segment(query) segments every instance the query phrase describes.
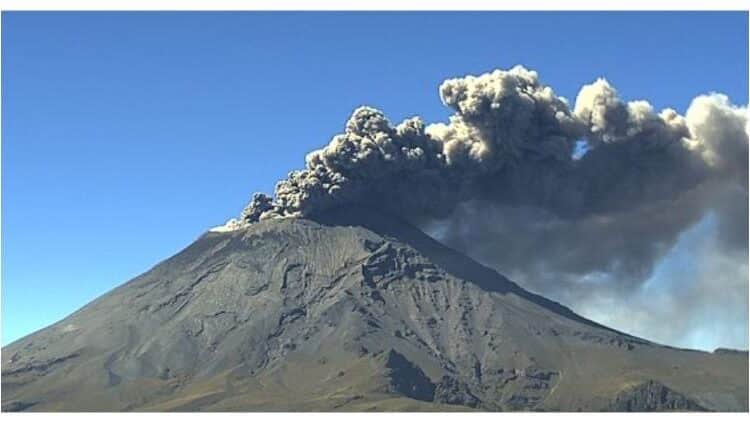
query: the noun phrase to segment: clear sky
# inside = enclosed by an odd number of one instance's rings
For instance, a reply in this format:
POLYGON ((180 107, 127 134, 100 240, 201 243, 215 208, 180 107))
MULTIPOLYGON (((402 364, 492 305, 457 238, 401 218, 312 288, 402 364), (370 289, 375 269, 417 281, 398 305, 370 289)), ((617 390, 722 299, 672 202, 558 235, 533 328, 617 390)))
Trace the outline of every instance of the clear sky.
POLYGON ((669 106, 683 113, 694 96, 711 91, 727 93, 735 104, 747 104, 748 16, 744 13, 254 13, 2 13, 2 344, 9 342, 52 323, 188 245, 206 229, 238 214, 254 191, 271 192, 276 180, 302 165, 305 153, 324 144, 340 130, 353 108, 364 103, 383 109, 393 122, 417 113, 430 122, 444 120, 451 114, 439 101, 437 88, 442 79, 521 64, 538 71, 543 81, 571 100, 582 85, 604 75, 627 100, 646 98, 658 109, 669 106))

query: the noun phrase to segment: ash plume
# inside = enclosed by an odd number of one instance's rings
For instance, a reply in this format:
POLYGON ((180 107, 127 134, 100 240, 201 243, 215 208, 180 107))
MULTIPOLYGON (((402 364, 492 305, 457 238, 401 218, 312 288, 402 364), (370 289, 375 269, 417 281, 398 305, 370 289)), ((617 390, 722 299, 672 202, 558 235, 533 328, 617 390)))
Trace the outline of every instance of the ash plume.
POLYGON ((732 106, 725 95, 713 94, 696 98, 685 117, 668 108, 657 114, 646 101, 623 102, 609 82, 601 79, 581 89, 573 109, 549 87, 541 83, 536 72, 517 66, 509 70, 447 80, 439 87, 442 102, 455 111, 449 122, 427 125, 417 116, 393 126, 379 110, 364 106, 356 109, 346 123, 344 132, 333 137, 328 145, 307 155, 304 169, 293 171, 277 185, 273 198, 257 193, 241 216, 247 222, 286 216, 311 216, 329 209, 350 204, 373 206, 413 219, 448 216, 463 201, 478 199, 494 203, 536 205, 562 216, 590 214, 632 209, 665 196, 675 196, 713 177, 729 177, 741 182, 747 173, 747 109, 732 106), (584 141, 588 152, 579 161, 573 158, 576 141, 584 141))
POLYGON ((460 202, 484 195, 496 174, 532 164, 554 168, 561 172, 570 163, 575 141, 584 134, 584 126, 573 114, 565 100, 555 95, 552 89, 541 84, 535 72, 517 66, 509 71, 497 71, 477 77, 447 80, 440 86, 440 96, 444 103, 456 111, 448 124, 425 125, 419 118, 410 118, 393 127, 381 111, 366 107, 356 109, 346 124, 344 133, 334 136, 328 146, 307 154, 305 169, 291 172, 286 179, 279 182, 273 199, 259 196, 243 214, 243 221, 252 221, 285 216, 310 216, 328 209, 349 204, 368 205, 411 218, 418 216, 448 215, 460 202))
MULTIPOLYGON (((341 134, 335 135, 328 145, 307 155, 304 169, 293 171, 277 185, 273 197, 257 193, 240 218, 242 224, 283 217, 314 217, 334 208, 350 205, 373 207, 409 220, 450 245, 510 275, 529 288, 584 309, 594 294, 627 299, 652 276, 656 263, 676 247, 682 234, 710 215, 716 222, 713 254, 738 258, 737 267, 744 270, 743 298, 747 299, 747 254, 748 108, 733 105, 725 95, 713 93, 694 98, 684 116, 669 108, 658 112, 646 101, 624 101, 604 78, 582 87, 573 106, 540 81, 537 73, 518 65, 512 69, 446 80, 439 88, 441 101, 455 112, 446 123, 426 124, 416 116, 393 126, 381 111, 363 106, 354 111, 341 134), (578 144, 586 152, 581 156, 574 155, 578 144)), ((747 300, 741 316, 747 326, 747 300)))

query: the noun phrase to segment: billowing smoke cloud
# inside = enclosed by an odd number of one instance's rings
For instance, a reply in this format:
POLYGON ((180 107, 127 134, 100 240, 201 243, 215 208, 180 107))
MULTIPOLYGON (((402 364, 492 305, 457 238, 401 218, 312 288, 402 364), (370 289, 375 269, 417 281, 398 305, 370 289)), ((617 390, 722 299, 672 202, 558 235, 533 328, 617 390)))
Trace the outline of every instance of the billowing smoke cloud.
MULTIPOLYGON (((540 82, 537 73, 518 66, 511 69, 447 80, 440 87, 440 99, 455 112, 448 122, 426 125, 416 116, 393 127, 382 112, 368 107, 357 108, 347 122, 343 133, 335 136, 325 148, 308 153, 305 169, 294 171, 277 184, 273 198, 257 193, 240 218, 245 223, 287 216, 313 217, 332 208, 354 205, 378 208, 410 220, 442 240, 513 277, 528 288, 564 302, 576 309, 589 310, 608 302, 633 300, 652 279, 658 261, 673 252, 683 233, 709 217, 716 222, 710 255, 704 251, 695 260, 705 259, 707 268, 731 259, 742 280, 731 285, 745 287, 737 317, 747 327, 748 108, 733 106, 725 95, 711 94, 695 98, 684 116, 669 108, 657 113, 647 101, 623 101, 608 81, 601 79, 581 88, 573 107, 540 82), (577 145, 586 151, 582 156, 575 155, 577 145)), ((678 342, 690 329, 689 324, 683 332, 663 341, 678 342)), ((618 328, 627 329, 627 323, 611 321, 618 328)))
POLYGON ((570 164, 575 141, 586 133, 584 125, 572 112, 564 99, 557 97, 551 89, 541 84, 535 72, 517 66, 509 71, 497 71, 485 75, 445 81, 439 89, 444 103, 456 111, 448 124, 436 124, 428 127, 418 118, 409 119, 393 127, 380 111, 367 107, 358 108, 347 122, 344 133, 334 137, 326 148, 308 153, 305 169, 291 172, 288 177, 277 184, 274 199, 258 194, 243 214, 243 218, 250 221, 285 216, 310 216, 330 208, 350 204, 362 204, 380 208, 412 218, 420 216, 448 215, 460 202, 487 195, 483 192, 504 181, 497 180, 503 172, 525 178, 533 177, 513 168, 530 170, 529 166, 549 169, 541 178, 549 178, 556 172, 563 173, 570 164))

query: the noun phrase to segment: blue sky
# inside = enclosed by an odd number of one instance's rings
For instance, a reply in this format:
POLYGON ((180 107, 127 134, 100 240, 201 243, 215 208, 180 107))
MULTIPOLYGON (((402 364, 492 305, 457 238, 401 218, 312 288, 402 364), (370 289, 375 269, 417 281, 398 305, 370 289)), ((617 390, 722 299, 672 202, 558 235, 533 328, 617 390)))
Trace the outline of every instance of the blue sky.
POLYGON ((581 85, 604 75, 626 99, 648 99, 656 108, 673 107, 683 113, 694 96, 711 91, 726 92, 735 104, 747 104, 748 20, 747 13, 286 13, 6 13, 2 13, 2 341, 3 345, 57 320, 183 248, 207 229, 239 213, 253 191, 271 191, 276 180, 302 165, 305 153, 326 143, 340 129, 353 108, 364 103, 383 109, 393 122, 418 113, 427 121, 445 120, 450 112, 441 104, 436 90, 442 79, 522 64, 539 72, 543 81, 572 101, 581 85))

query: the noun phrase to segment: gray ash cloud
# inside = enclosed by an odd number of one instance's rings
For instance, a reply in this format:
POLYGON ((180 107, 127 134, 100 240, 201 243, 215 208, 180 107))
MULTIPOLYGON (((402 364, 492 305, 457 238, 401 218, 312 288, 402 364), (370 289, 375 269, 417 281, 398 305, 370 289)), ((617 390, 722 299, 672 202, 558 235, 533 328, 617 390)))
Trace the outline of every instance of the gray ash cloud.
POLYGON ((630 210, 664 198, 676 196, 711 178, 730 178, 742 183, 747 172, 747 110, 732 106, 724 96, 713 94, 696 98, 684 117, 669 108, 657 114, 646 101, 623 102, 614 88, 602 78, 582 88, 573 108, 540 80, 536 72, 518 66, 508 70, 447 80, 439 87, 442 102, 455 111, 449 122, 427 125, 416 116, 393 126, 381 111, 368 107, 357 108, 347 122, 343 133, 334 136, 328 145, 307 155, 304 169, 293 171, 277 185, 273 198, 258 193, 241 216, 248 222, 284 216, 312 216, 332 208, 353 204, 373 206, 415 220, 449 215, 460 204, 469 200, 483 200, 497 204, 538 206, 562 217, 630 210), (585 140, 588 151, 581 160, 573 160, 575 142, 585 140))

